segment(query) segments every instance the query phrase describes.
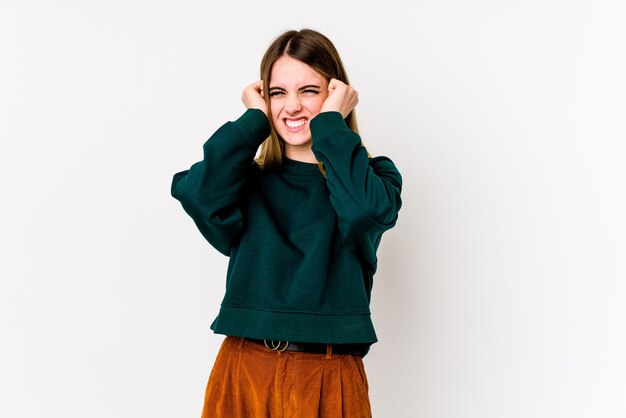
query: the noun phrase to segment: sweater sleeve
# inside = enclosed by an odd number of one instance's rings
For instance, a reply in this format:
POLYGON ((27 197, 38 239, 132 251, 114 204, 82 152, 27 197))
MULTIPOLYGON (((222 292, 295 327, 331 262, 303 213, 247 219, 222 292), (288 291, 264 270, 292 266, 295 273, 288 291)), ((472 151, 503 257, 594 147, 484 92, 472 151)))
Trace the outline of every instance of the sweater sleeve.
POLYGON ((243 228, 243 219, 239 201, 247 180, 255 165, 253 161, 259 146, 267 137, 270 131, 269 121, 260 109, 248 109, 240 118, 233 122, 228 122, 219 128, 203 145, 204 159, 192 165, 189 170, 179 172, 174 175, 171 186, 171 195, 181 203, 183 208, 193 220, 205 239, 221 253, 229 255, 232 248, 239 239, 243 228))
POLYGON ((326 173, 331 202, 338 215, 340 232, 346 241, 355 245, 367 262, 375 268, 376 260, 376 250, 383 232, 393 227, 396 223, 401 204, 402 177, 393 162, 386 157, 369 158, 358 134, 349 129, 339 112, 322 112, 311 120, 310 124, 313 140, 312 149, 317 159, 323 163, 326 173))

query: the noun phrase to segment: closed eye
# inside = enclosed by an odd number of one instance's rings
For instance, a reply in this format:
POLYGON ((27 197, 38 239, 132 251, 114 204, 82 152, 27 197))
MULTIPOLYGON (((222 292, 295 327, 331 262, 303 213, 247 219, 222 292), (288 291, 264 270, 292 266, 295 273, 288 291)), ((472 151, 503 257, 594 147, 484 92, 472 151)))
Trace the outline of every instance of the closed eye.
MULTIPOLYGON (((300 88, 298 94, 315 95, 319 94, 320 90, 318 86, 305 86, 300 88)), ((270 88, 269 93, 269 97, 283 96, 287 94, 287 91, 281 88, 276 87, 274 88, 270 88)))

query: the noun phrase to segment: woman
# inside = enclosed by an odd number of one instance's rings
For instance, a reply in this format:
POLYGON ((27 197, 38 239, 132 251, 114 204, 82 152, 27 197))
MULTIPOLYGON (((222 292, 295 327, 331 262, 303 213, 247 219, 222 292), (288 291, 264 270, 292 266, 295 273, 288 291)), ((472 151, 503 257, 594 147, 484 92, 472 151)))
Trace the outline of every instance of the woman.
POLYGON ((285 31, 268 47, 261 64, 261 79, 244 89, 242 100, 247 109, 238 120, 224 124, 204 145, 204 159, 174 176, 171 191, 212 246, 229 257, 226 291, 219 314, 211 326, 215 333, 226 335, 207 384, 203 417, 371 417, 367 382, 362 359, 376 338, 369 311, 370 294, 377 261, 376 254, 382 233, 395 225, 400 207, 401 177, 393 162, 385 157, 370 158, 359 137, 353 110, 358 101, 357 92, 351 87, 337 51, 329 39, 314 30, 285 31))

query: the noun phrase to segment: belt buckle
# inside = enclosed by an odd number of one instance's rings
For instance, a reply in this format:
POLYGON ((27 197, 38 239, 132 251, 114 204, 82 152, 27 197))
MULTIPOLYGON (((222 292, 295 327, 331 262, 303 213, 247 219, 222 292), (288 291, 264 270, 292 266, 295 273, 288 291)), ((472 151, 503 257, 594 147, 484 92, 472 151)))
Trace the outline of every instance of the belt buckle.
POLYGON ((284 341, 278 340, 276 344, 274 340, 270 340, 271 348, 268 342, 269 341, 264 339, 263 341, 266 347, 267 348, 272 351, 283 352, 287 349, 289 345, 289 341, 284 341), (284 348, 281 349, 282 344, 284 344, 284 348))

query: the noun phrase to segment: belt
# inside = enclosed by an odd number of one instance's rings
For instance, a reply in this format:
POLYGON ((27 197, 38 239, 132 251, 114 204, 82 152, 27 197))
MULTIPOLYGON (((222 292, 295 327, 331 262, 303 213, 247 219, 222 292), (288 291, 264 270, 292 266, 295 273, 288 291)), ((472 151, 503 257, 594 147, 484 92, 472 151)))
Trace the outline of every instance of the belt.
POLYGON ((285 351, 314 353, 321 354, 326 354, 328 345, 332 345, 332 354, 344 354, 355 355, 363 357, 367 351, 368 344, 329 344, 319 343, 297 342, 286 341, 264 340, 246 338, 246 340, 256 344, 263 345, 271 351, 276 351, 281 352, 285 351))

